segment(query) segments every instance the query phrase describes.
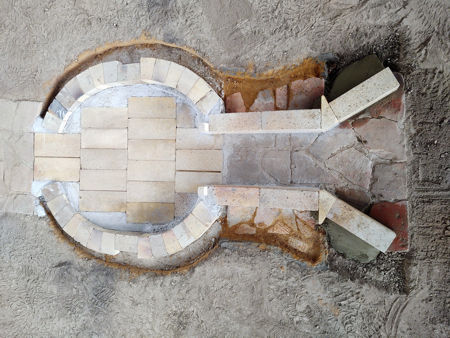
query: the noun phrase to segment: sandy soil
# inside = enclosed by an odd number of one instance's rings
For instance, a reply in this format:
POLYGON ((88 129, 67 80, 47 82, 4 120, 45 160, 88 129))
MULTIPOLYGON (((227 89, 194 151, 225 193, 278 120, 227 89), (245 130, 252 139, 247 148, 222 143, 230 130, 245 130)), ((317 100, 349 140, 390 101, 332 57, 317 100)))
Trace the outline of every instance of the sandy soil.
POLYGON ((448 216, 449 185, 448 162, 449 117, 448 1, 374 1, 356 0, 266 1, 228 0, 108 1, 0 0, 0 98, 44 100, 52 81, 82 52, 113 41, 137 38, 144 32, 157 39, 191 47, 217 67, 226 70, 244 70, 252 63, 258 72, 275 66, 288 65, 309 56, 329 57, 331 52, 338 57, 336 69, 374 51, 387 64, 404 75, 406 84, 406 135, 408 142, 408 187, 411 251, 407 254, 381 255, 374 264, 359 265, 332 253, 327 265, 312 270, 276 250, 262 251, 252 244, 224 242, 208 259, 186 274, 165 276, 146 274, 136 276, 78 257, 70 246, 57 240, 47 222, 30 216, 0 215, 0 336, 306 336, 449 336, 448 287, 450 274, 448 216))

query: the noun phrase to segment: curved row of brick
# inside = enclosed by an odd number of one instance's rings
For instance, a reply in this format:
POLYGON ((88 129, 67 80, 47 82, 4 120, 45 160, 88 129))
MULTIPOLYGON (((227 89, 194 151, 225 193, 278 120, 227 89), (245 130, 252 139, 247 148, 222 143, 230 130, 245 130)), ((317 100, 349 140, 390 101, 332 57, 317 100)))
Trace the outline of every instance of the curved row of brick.
POLYGON ((66 123, 72 112, 88 98, 102 90, 117 86, 142 83, 162 85, 173 88, 187 96, 206 117, 218 106, 218 111, 223 110, 223 101, 205 80, 186 67, 167 60, 154 58, 141 58, 140 63, 123 64, 117 61, 113 61, 97 64, 83 71, 66 83, 56 96, 50 105, 43 121, 43 128, 48 131, 62 133, 66 123))
MULTIPOLYGON (((213 205, 209 205, 200 199, 187 217, 170 230, 157 234, 115 231, 103 228, 89 221, 73 208, 66 195, 61 183, 55 182, 46 185, 42 190, 42 195, 48 209, 64 232, 75 241, 95 254, 118 256, 114 261, 124 263, 145 261, 143 265, 150 267, 156 267, 151 263, 159 263, 155 266, 161 267, 161 259, 177 255, 183 258, 194 258, 203 252, 205 248, 198 248, 197 253, 187 252, 203 236, 214 226, 222 214, 223 208, 213 205)), ((181 258, 176 265, 184 263, 181 258)))
POLYGON ((322 132, 330 129, 358 113, 397 90, 400 85, 392 72, 388 67, 353 88, 336 99, 329 103, 323 95, 320 109, 294 110, 288 110, 253 112, 226 114, 216 114, 209 116, 209 122, 202 124, 201 128, 203 132, 214 134, 264 133, 287 133, 310 132, 322 132))
POLYGON ((216 185, 218 186, 199 187, 199 196, 210 203, 223 206, 231 206, 288 209, 292 209, 300 211, 318 211, 318 223, 322 224, 327 217, 329 219, 377 249, 385 253, 397 235, 393 231, 324 190, 305 187, 282 187, 234 186, 216 185))

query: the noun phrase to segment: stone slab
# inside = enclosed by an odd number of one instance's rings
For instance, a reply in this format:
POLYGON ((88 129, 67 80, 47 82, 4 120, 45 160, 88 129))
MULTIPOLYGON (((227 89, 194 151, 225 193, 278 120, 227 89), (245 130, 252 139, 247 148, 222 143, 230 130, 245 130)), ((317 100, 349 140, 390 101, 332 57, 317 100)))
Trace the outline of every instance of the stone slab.
POLYGON ((340 122, 345 120, 358 113, 385 97, 397 90, 399 86, 399 84, 391 70, 388 68, 385 69, 374 75, 367 80, 358 85, 331 102, 330 103, 331 108, 340 122))
POLYGON ((80 163, 80 158, 67 158, 45 157, 36 157, 34 164, 34 180, 41 181, 45 180, 66 181, 79 181, 80 163))
POLYGON ((115 191, 126 191, 127 185, 127 170, 80 170, 80 190, 86 190, 115 191))
POLYGON ((128 100, 128 116, 131 118, 176 118, 176 102, 174 97, 130 97, 128 100))
POLYGON ((126 212, 126 192, 108 191, 80 191, 79 206, 81 211, 111 212, 126 212))
POLYGON ((174 203, 174 194, 175 196, 174 187, 174 182, 152 182, 132 181, 128 181, 127 186, 127 202, 151 202, 170 203, 174 203))
POLYGON ((318 211, 318 191, 314 189, 309 190, 305 189, 290 189, 278 187, 279 188, 260 188, 260 207, 267 208, 293 209, 303 211, 318 211))
POLYGON ((81 149, 81 169, 127 169, 127 149, 81 149))
POLYGON ((115 149, 127 149, 128 142, 127 135, 127 129, 83 129, 81 135, 81 148, 92 148, 115 149))
POLYGON ((128 223, 149 223, 158 224, 170 222, 174 219, 175 207, 174 203, 159 203, 137 202, 129 203, 127 205, 127 209, 126 214, 128 223))
POLYGON ((248 133, 261 131, 261 126, 262 116, 261 112, 253 112, 249 113, 243 113, 221 114, 216 114, 209 116, 209 132, 212 133, 224 134, 241 133, 248 133))
POLYGON ((130 160, 129 162, 128 160, 127 178, 130 181, 175 181, 175 161, 140 161, 130 160))
POLYGON ((115 107, 90 107, 82 109, 81 114, 81 127, 84 128, 111 129, 120 129, 127 128, 128 120, 127 112, 127 108, 115 107))
POLYGON ((222 182, 222 173, 202 172, 189 172, 177 171, 175 181, 175 188, 176 192, 185 193, 196 193, 199 186, 219 184, 223 183, 222 182))
POLYGON ((176 149, 202 149, 206 150, 217 149, 222 149, 223 143, 223 135, 211 135, 203 133, 197 128, 177 128, 176 133, 176 149))
POLYGON ((176 170, 199 171, 215 171, 220 172, 223 167, 223 155, 221 150, 176 150, 176 170))
POLYGON ((182 248, 177 238, 172 230, 170 230, 163 233, 162 232, 162 237, 164 242, 167 253, 170 255, 174 254, 182 250, 182 248))
POLYGON ((320 130, 321 126, 321 111, 318 109, 310 109, 308 110, 298 110, 276 111, 266 111, 262 112, 262 130, 266 132, 295 132, 301 130, 309 130, 313 131, 320 130))
POLYGON ((154 118, 150 119, 142 118, 132 118, 128 120, 128 139, 144 139, 167 140, 176 140, 176 119, 158 119, 154 118))
POLYGON ((129 140, 128 145, 128 159, 133 160, 154 160, 175 161, 175 140, 129 140))
POLYGON ((80 157, 80 134, 35 134, 34 145, 34 155, 38 157, 80 157))

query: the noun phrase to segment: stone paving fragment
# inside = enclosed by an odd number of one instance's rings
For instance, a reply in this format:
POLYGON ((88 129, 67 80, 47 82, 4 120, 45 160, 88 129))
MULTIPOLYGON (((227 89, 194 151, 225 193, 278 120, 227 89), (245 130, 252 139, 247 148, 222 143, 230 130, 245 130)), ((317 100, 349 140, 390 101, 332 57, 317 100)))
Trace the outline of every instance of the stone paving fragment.
POLYGON ((127 145, 128 141, 127 136, 127 129, 83 129, 81 135, 81 148, 92 148, 115 149, 127 149, 127 145))
POLYGON ((197 193, 197 188, 200 186, 216 184, 222 184, 222 173, 202 172, 189 172, 177 171, 175 181, 175 188, 176 192, 183 193, 197 193))
POLYGON ((256 98, 251 106, 250 106, 249 110, 250 112, 261 111, 259 112, 267 111, 271 111, 275 110, 275 102, 273 94, 273 91, 270 89, 265 89, 267 90, 263 90, 258 93, 256 98))
POLYGON ((79 181, 80 159, 76 158, 36 157, 34 167, 34 180, 41 181, 45 180, 66 181, 79 181))
POLYGON ((127 170, 105 170, 80 170, 80 190, 84 190, 117 191, 126 191, 127 185, 127 170))
POLYGON ((160 118, 165 119, 176 118, 176 102, 174 97, 130 97, 128 100, 128 118, 160 118))
POLYGON ((163 233, 162 232, 162 237, 164 241, 165 247, 168 254, 171 255, 176 253, 182 250, 182 248, 177 238, 172 230, 170 230, 163 233))
POLYGON ((175 181, 175 161, 140 161, 128 160, 127 179, 130 181, 175 181))
POLYGON ((127 181, 127 202, 151 202, 170 203, 174 203, 174 182, 155 182, 133 181, 127 181))
POLYGON ((174 219, 174 211, 175 205, 171 203, 129 202, 128 201, 126 209, 127 222, 132 223, 147 223, 160 224, 169 222, 174 219))
POLYGON ((226 111, 227 113, 246 112, 246 108, 244 102, 244 101, 240 92, 238 92, 227 96, 225 105, 226 107, 226 111))
POLYGON ((141 80, 151 80, 153 77, 154 68, 156 60, 155 58, 141 58, 140 61, 141 80))
POLYGON ((127 128, 128 121, 127 112, 127 108, 107 107, 91 107, 87 108, 83 108, 81 114, 81 128, 113 129, 120 129, 127 128))
POLYGON ((34 142, 34 155, 40 157, 80 157, 80 134, 37 134, 36 132, 34 142))
POLYGON ((80 211, 87 211, 110 212, 126 212, 126 192, 108 191, 80 191, 80 195, 79 204, 80 211))
POLYGON ((223 167, 223 155, 221 150, 176 150, 176 170, 197 171, 203 171, 220 172, 223 167))
POLYGON ((81 149, 81 169, 127 169, 127 149, 81 149))
POLYGON ((128 145, 128 159, 133 160, 162 160, 175 161, 175 140, 129 140, 128 145))
POLYGON ((176 119, 150 119, 132 118, 128 120, 128 140, 137 139, 143 139, 166 140, 176 140, 176 119))

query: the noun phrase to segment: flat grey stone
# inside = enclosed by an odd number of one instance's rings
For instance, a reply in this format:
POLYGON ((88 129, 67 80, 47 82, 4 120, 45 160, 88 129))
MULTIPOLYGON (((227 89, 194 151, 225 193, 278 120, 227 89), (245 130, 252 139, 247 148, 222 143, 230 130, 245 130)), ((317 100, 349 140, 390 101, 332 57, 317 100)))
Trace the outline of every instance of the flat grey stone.
POLYGON ((377 164, 374 168, 373 177, 372 192, 379 200, 388 201, 402 200, 407 198, 406 177, 406 162, 401 163, 383 164, 377 164))

